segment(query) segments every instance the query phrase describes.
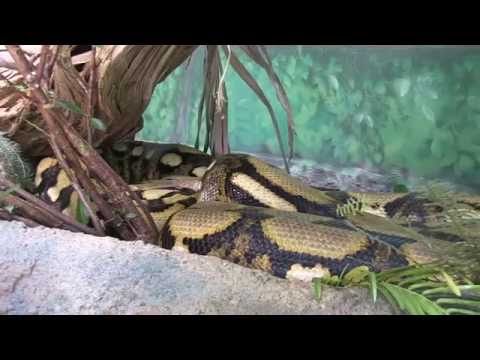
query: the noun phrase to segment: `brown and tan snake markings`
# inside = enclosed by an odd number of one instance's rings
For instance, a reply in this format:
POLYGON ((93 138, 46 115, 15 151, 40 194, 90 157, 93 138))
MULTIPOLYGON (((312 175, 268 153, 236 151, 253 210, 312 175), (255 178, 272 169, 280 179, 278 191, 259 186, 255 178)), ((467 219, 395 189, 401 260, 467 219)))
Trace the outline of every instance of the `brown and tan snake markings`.
MULTIPOLYGON (((158 244, 168 249, 182 250, 201 255, 216 256, 241 265, 265 271, 279 277, 306 280, 325 275, 336 275, 360 266, 366 266, 373 271, 380 271, 416 263, 427 263, 438 259, 438 251, 461 239, 454 233, 440 226, 435 219, 442 210, 416 194, 359 193, 313 188, 281 170, 251 155, 231 154, 215 158, 185 146, 155 144, 132 141, 101 149, 102 155, 109 163, 131 186, 147 204, 160 233, 158 244), (348 203, 349 199, 360 199, 363 213, 340 216, 336 208, 348 203)), ((36 192, 41 198, 73 216, 79 198, 55 159, 47 158, 38 163, 35 181, 36 192)), ((458 193, 458 201, 465 209, 465 216, 480 218, 480 200, 458 193)))

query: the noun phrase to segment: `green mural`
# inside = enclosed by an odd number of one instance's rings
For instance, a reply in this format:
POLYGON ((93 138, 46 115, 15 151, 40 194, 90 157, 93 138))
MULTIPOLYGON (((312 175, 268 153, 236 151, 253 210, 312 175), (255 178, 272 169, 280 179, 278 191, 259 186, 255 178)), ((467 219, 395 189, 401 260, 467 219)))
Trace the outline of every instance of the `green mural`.
MULTIPOLYGON (((448 49, 422 50, 406 50, 327 47, 305 48, 292 46, 287 49, 271 49, 271 54, 274 66, 286 90, 292 105, 296 127, 295 154, 300 157, 333 164, 354 166, 373 165, 387 170, 403 169, 428 178, 451 177, 458 182, 480 187, 480 51, 459 52, 448 49)), ((166 142, 180 139, 171 135, 185 129, 181 142, 193 144, 197 129, 197 111, 202 85, 202 59, 200 55, 191 70, 190 83, 186 80, 184 69, 179 69, 157 88, 144 117, 145 125, 138 137, 145 140, 166 142), (180 106, 185 83, 191 87, 190 105, 185 112, 180 106), (181 124, 176 124, 180 114, 183 119, 181 124)), ((267 152, 279 154, 278 143, 266 108, 233 70, 229 69, 226 80, 229 102, 229 129, 232 151, 267 152)), ((239 52, 240 58, 260 84, 273 105, 282 126, 283 140, 286 144, 286 118, 266 73, 239 52)))

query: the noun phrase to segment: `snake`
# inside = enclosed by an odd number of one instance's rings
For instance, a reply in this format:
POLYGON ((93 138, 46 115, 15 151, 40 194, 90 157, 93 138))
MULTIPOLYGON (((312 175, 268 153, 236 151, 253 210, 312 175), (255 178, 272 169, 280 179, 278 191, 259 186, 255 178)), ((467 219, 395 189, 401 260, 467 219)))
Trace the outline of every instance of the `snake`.
MULTIPOLYGON (((338 275, 362 266, 376 272, 394 268, 437 261, 443 250, 462 240, 460 236, 439 223, 439 214, 443 214, 445 209, 415 193, 362 193, 312 187, 277 167, 249 154, 227 154, 214 157, 184 145, 147 143, 138 141, 130 141, 103 147, 97 150, 116 172, 122 177, 147 205, 160 234, 156 244, 166 249, 188 252, 199 255, 214 256, 250 268, 264 271, 281 278, 309 281, 318 277, 338 275), (359 213, 340 214, 338 209, 352 201, 361 201, 363 208, 359 213)), ((79 201, 78 197, 63 169, 55 158, 42 158, 36 167, 35 194, 68 215, 75 216, 79 201)), ((464 208, 467 217, 480 220, 480 197, 457 193, 454 200, 464 208)), ((478 221, 471 223, 478 227, 478 221)))

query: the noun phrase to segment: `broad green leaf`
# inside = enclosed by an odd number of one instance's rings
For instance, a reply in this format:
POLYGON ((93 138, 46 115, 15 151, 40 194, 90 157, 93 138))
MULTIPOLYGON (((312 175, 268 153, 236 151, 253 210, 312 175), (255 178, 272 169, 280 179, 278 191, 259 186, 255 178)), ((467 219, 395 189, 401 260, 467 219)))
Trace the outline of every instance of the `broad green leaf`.
POLYGON ((378 290, 385 298, 390 305, 394 308, 396 312, 400 312, 401 311, 396 300, 395 299, 386 288, 379 284, 378 290))
POLYGON ((412 315, 444 315, 447 313, 439 305, 425 297, 417 293, 390 283, 382 283, 381 286, 387 289, 392 297, 397 303, 401 310, 403 310, 412 315))

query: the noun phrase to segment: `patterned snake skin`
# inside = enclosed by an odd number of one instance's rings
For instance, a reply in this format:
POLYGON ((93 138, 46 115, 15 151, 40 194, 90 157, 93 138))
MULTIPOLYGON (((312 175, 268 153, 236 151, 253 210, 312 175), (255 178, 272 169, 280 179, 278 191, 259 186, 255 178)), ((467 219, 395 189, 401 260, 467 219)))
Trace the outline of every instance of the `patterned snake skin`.
MULTIPOLYGON (((442 209, 416 194, 356 193, 332 190, 326 191, 311 187, 281 170, 253 156, 241 154, 231 154, 215 158, 184 146, 129 142, 100 150, 105 159, 123 177, 148 205, 153 218, 161 233, 158 244, 167 249, 176 249, 202 255, 216 256, 251 268, 263 270, 279 277, 306 280, 327 274, 336 275, 363 265, 375 272, 414 263, 425 263, 439 260, 439 254, 453 242, 461 240, 458 235, 439 226, 435 215, 444 213, 442 209), (336 210, 352 199, 362 201, 363 209, 362 213, 341 215, 336 210)), ((35 183, 38 196, 74 217, 78 206, 78 198, 63 170, 59 166, 55 159, 47 158, 38 163, 35 183)), ((465 214, 476 219, 480 217, 480 198, 457 194, 457 202, 465 208, 465 214)))

